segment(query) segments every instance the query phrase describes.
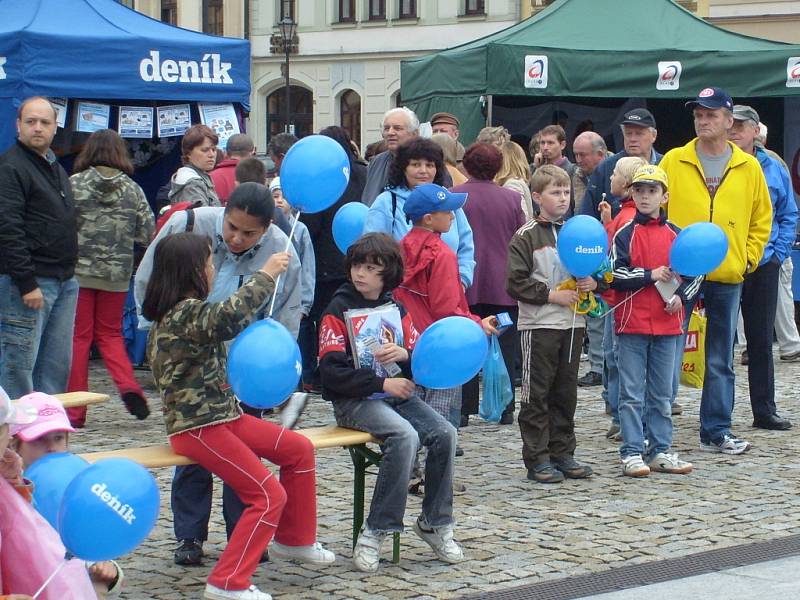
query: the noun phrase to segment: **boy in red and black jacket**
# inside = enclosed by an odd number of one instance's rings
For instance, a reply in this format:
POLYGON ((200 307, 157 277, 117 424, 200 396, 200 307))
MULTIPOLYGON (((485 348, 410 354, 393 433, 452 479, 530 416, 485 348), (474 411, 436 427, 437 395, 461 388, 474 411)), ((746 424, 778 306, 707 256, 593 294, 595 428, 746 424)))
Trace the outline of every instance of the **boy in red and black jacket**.
POLYGON ((613 274, 612 287, 620 292, 614 316, 618 345, 617 359, 620 379, 619 416, 623 440, 620 450, 624 476, 645 477, 652 471, 671 473, 689 473, 693 466, 670 451, 672 440, 672 426, 670 401, 675 360, 680 360, 677 341, 682 333, 683 306, 698 292, 702 277, 681 281, 671 296, 665 290, 676 275, 669 268, 669 251, 680 229, 666 219, 660 207, 667 199, 668 182, 666 173, 657 166, 645 165, 636 170, 632 181, 631 190, 637 211, 633 219, 619 229, 614 237, 611 257, 613 274), (648 448, 644 457, 643 415, 647 430, 648 448), (656 288, 659 281, 662 289, 656 288))
POLYGON ((414 525, 414 532, 430 545, 437 557, 445 562, 456 563, 465 559, 462 550, 453 538, 453 466, 456 438, 456 428, 418 397, 410 370, 410 350, 418 337, 411 318, 399 304, 403 327, 403 345, 385 344, 372 355, 381 363, 397 362, 403 373, 397 377, 379 377, 371 369, 355 367, 343 313, 349 309, 377 307, 392 301, 391 292, 403 280, 403 262, 399 246, 389 235, 371 232, 358 240, 346 251, 345 268, 349 281, 339 288, 320 319, 319 352, 323 397, 332 402, 337 423, 341 426, 367 432, 381 441, 383 454, 368 515, 353 552, 354 566, 362 572, 375 572, 378 568, 382 542, 390 532, 403 531, 403 522, 412 468, 420 443, 427 448, 425 493, 421 513, 414 525), (385 397, 372 397, 377 392, 385 392, 385 397))

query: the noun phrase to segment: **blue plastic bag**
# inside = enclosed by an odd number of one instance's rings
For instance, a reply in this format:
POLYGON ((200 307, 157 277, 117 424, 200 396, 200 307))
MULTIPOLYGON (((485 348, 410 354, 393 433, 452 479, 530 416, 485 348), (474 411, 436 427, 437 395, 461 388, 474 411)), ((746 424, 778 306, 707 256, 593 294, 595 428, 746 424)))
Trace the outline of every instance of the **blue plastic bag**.
POLYGON ((513 398, 513 388, 501 351, 497 335, 492 335, 490 338, 489 351, 483 367, 483 391, 479 409, 480 416, 486 420, 494 422, 499 422, 503 412, 513 398))

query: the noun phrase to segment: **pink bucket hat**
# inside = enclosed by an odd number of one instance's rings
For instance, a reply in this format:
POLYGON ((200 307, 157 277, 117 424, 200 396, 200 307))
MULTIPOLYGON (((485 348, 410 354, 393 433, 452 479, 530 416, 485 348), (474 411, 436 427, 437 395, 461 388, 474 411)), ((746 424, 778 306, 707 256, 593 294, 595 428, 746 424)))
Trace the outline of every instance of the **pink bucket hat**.
POLYGON ((57 431, 75 432, 75 429, 71 426, 64 407, 58 399, 50 395, 39 392, 34 392, 20 398, 17 402, 18 407, 34 412, 36 416, 34 421, 27 424, 12 425, 11 434, 26 442, 32 441, 46 434, 57 431))

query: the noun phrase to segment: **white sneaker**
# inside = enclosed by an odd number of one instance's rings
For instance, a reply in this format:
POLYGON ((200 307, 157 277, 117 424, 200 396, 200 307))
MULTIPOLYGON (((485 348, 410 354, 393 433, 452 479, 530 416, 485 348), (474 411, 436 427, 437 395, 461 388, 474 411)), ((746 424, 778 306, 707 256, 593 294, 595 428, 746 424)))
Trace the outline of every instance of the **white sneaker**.
POLYGON ((631 477, 647 477, 650 473, 650 469, 644 462, 641 455, 632 455, 622 459, 623 475, 631 477))
POLYGON ((270 594, 261 591, 253 584, 249 588, 242 590, 225 590, 207 583, 204 594, 204 600, 273 600, 270 594))
POLYGON ((370 573, 375 573, 378 569, 380 557, 381 545, 387 534, 386 532, 373 531, 364 526, 359 536, 355 547, 353 551, 353 562, 356 568, 360 571, 370 573))
POLYGON ((738 455, 750 449, 750 443, 746 441, 729 434, 725 434, 717 443, 712 441, 707 443, 701 442, 700 449, 707 452, 716 452, 733 455, 738 455))
POLYGON ((453 529, 452 525, 428 529, 423 528, 419 518, 414 524, 413 528, 416 534, 432 548, 439 559, 449 563, 457 563, 463 561, 465 557, 461 548, 453 539, 453 529))
POLYGON ((687 474, 693 471, 693 467, 691 463, 679 459, 676 453, 658 453, 649 461, 648 465, 651 471, 675 474, 687 474))
POLYGON ((281 425, 289 430, 294 428, 306 407, 308 399, 308 394, 304 392, 294 392, 283 405, 280 414, 281 425))
POLYGON ((281 544, 277 542, 273 542, 269 548, 271 557, 286 560, 290 560, 320 565, 326 565, 335 562, 335 554, 328 550, 324 549, 322 545, 318 542, 311 545, 303 546, 289 546, 281 544))

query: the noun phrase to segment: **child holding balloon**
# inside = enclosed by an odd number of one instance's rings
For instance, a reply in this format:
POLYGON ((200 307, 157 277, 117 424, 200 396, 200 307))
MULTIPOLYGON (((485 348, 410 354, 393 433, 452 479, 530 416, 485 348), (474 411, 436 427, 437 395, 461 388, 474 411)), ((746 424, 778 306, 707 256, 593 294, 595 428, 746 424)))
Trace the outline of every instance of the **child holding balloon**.
MULTIPOLYGON (((5 391, 0 387, 0 597, 4 600, 31 600, 32 596, 64 560, 65 549, 57 533, 31 505, 32 485, 22 477, 22 459, 8 447, 10 436, 9 426, 28 425, 36 419, 36 413, 28 408, 13 405, 5 391)), ((67 563, 38 596, 39 600, 83 600, 94 597, 95 593, 83 562, 75 560, 67 563)))
POLYGON ((590 276, 577 278, 577 289, 557 289, 560 284, 572 277, 563 264, 555 245, 570 203, 570 179, 565 171, 553 165, 538 167, 531 180, 533 197, 540 209, 540 215, 517 231, 509 244, 506 291, 519 303, 519 328, 522 348, 522 396, 518 421, 523 444, 522 452, 528 479, 542 483, 561 483, 566 477, 576 479, 590 477, 593 469, 574 460, 575 445, 574 418, 577 402, 577 376, 584 329, 584 317, 573 312, 580 293, 596 290, 600 284, 590 276))
MULTIPOLYGON (((231 194, 225 207, 204 207, 175 213, 163 227, 147 250, 136 273, 134 290, 139 313, 152 270, 156 245, 169 234, 189 231, 205 240, 211 239, 215 276, 209 288, 208 299, 218 303, 229 298, 260 269, 271 254, 285 251, 289 239, 273 222, 276 212, 268 187, 248 181, 237 186, 231 194)), ((212 501, 213 479, 211 474, 199 464, 176 467, 172 485, 171 503, 175 536, 179 543, 174 553, 175 564, 197 565, 202 563, 203 554, 202 545, 207 538, 212 501)), ((299 260, 293 255, 290 259, 288 270, 282 276, 275 292, 273 318, 286 327, 293 336, 297 336, 300 319, 301 289, 299 260)), ((229 537, 244 506, 226 485, 223 491, 223 513, 229 537)), ((291 429, 306 400, 301 395, 291 406, 301 408, 290 411, 295 417, 282 422, 291 429)), ((262 411, 244 406, 244 411, 259 417, 262 411)), ((267 307, 266 303, 252 319, 261 318, 267 307)), ((282 417, 290 415, 288 410, 282 417)))
POLYGON ((620 450, 623 475, 633 477, 646 477, 651 471, 682 474, 691 472, 692 465, 671 452, 672 426, 670 401, 675 360, 679 360, 677 341, 682 332, 683 306, 698 292, 702 277, 681 281, 670 297, 656 286, 672 281, 675 276, 669 267, 669 249, 681 230, 664 217, 661 206, 667 199, 668 181, 666 173, 658 166, 646 165, 635 171, 630 189, 636 206, 636 213, 633 219, 618 229, 614 236, 611 257, 613 276, 612 287, 624 295, 614 314, 616 333, 618 337, 619 405, 618 409, 623 441, 620 450), (648 442, 645 453, 643 418, 648 442))
MULTIPOLYGON (((49 454, 69 452, 68 443, 70 433, 75 431, 71 425, 63 405, 56 397, 39 392, 34 392, 17 400, 17 406, 37 416, 32 422, 25 424, 16 424, 11 427, 11 440, 9 446, 21 459, 23 468, 27 469, 38 460, 49 454)), ((88 565, 89 575, 98 598, 105 598, 111 595, 118 595, 121 589, 124 575, 120 566, 114 560, 97 562, 88 565)))
POLYGON ((286 252, 273 253, 242 287, 222 302, 210 303, 206 300, 213 283, 214 269, 209 239, 189 233, 178 233, 162 238, 154 251, 152 272, 142 307, 143 316, 154 323, 148 342, 148 356, 162 401, 169 442, 175 451, 190 458, 224 480, 247 506, 209 577, 204 596, 207 600, 269 600, 270 596, 252 585, 251 577, 274 534, 273 555, 318 564, 330 564, 336 556, 316 542, 316 488, 314 448, 307 438, 273 423, 243 414, 226 381, 226 343, 243 330, 275 290, 275 280, 288 269, 290 257, 286 252), (280 466, 280 483, 261 462, 261 456, 280 466))
MULTIPOLYGON (((432 183, 416 186, 409 195, 403 207, 404 213, 414 226, 400 242, 404 260, 404 277, 393 296, 408 309, 419 332, 423 332, 435 321, 450 316, 463 316, 471 319, 481 326, 488 335, 500 333, 495 328, 496 317, 490 316, 483 319, 471 313, 459 276, 456 254, 440 237, 450 229, 455 216, 453 211, 461 209, 467 200, 467 193, 452 193, 442 186, 432 183)), ((434 389, 418 386, 418 394, 444 418, 449 419, 452 410, 461 411, 461 385, 452 388, 434 389)))
POLYGON ((409 351, 418 337, 410 315, 399 305, 403 326, 403 345, 385 344, 373 356, 382 363, 396 362, 403 372, 396 377, 380 377, 370 368, 354 368, 344 313, 351 309, 377 307, 393 301, 391 293, 403 279, 403 261, 399 245, 385 233, 371 233, 363 236, 348 248, 344 264, 349 280, 339 288, 322 316, 319 335, 320 365, 324 398, 332 402, 337 423, 342 426, 368 432, 382 441, 383 454, 368 515, 353 552, 353 563, 359 571, 374 572, 378 569, 382 542, 390 532, 402 531, 411 471, 420 443, 428 449, 426 465, 426 484, 421 514, 414 524, 414 532, 431 547, 438 558, 450 564, 464 560, 463 551, 453 538, 453 468, 456 438, 455 427, 416 395, 416 386, 411 379, 409 351), (368 398, 374 393, 387 392, 387 398, 368 398))

